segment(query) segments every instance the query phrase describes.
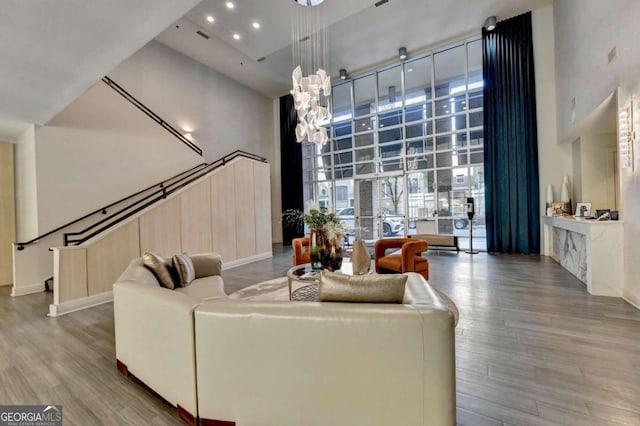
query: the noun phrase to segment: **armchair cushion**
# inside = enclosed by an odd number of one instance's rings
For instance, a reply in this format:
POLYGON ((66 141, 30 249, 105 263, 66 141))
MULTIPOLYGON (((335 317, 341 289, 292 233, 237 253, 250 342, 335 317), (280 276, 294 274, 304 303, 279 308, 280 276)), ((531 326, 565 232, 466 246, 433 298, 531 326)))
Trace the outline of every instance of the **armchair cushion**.
POLYGON ((293 266, 302 265, 300 264, 310 263, 310 237, 300 237, 292 240, 292 247, 294 253, 292 257, 292 262, 293 266))
POLYGON ((375 245, 374 257, 376 272, 382 273, 386 270, 400 273, 411 272, 415 272, 419 273, 426 279, 428 279, 428 259, 421 257, 421 253, 428 250, 428 243, 422 240, 403 238, 379 239, 375 245), (399 250, 386 256, 386 251, 390 249, 401 249, 399 250))
POLYGON ((320 278, 319 295, 319 301, 324 302, 349 302, 372 303, 403 303, 404 292, 407 279, 407 275, 377 276, 373 275, 365 276, 352 276, 325 271, 323 271, 320 278))

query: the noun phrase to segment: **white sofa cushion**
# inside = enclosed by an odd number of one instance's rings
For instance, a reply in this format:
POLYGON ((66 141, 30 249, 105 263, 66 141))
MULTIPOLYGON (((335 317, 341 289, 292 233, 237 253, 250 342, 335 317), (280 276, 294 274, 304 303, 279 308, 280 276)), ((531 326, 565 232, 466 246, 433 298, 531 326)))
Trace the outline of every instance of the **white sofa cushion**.
POLYGON ((172 291, 174 291, 188 296, 199 301, 202 301, 226 296, 224 289, 224 285, 222 277, 218 275, 214 275, 196 279, 193 281, 186 287, 179 287, 172 291))
POLYGON ((203 419, 234 421, 238 424, 286 425, 417 425, 456 425, 454 318, 425 280, 419 274, 408 274, 409 304, 255 302, 230 299, 211 300, 200 304, 195 311, 196 353, 199 415, 203 419))

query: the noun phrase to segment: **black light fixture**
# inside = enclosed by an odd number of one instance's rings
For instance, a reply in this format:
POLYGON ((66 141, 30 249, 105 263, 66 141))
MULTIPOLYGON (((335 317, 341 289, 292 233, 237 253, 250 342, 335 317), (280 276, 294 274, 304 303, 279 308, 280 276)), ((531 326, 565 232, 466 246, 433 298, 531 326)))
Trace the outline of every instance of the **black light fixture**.
POLYGON ((305 6, 316 6, 322 3, 323 3, 324 0, 293 0, 300 5, 305 6))
POLYGON ((346 69, 340 69, 339 72, 339 76, 341 80, 346 80, 347 78, 347 73, 346 69))
POLYGON ((497 22, 497 18, 494 16, 489 16, 485 21, 483 27, 488 31, 492 31, 496 28, 497 22))
POLYGON ((399 48, 399 59, 401 60, 405 60, 407 57, 407 51, 406 47, 403 47, 399 48))

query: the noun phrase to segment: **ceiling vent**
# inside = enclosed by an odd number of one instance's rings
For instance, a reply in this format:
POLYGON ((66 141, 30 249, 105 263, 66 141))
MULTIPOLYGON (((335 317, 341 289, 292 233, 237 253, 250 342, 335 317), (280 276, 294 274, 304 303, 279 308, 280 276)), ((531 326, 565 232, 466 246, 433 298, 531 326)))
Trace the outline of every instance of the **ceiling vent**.
POLYGON ((205 39, 210 39, 210 36, 206 34, 199 30, 197 32, 198 36, 199 35, 205 39))
POLYGON ((388 0, 381 0, 377 1, 374 5, 376 6, 374 7, 379 7, 383 5, 388 3, 390 1, 388 0))

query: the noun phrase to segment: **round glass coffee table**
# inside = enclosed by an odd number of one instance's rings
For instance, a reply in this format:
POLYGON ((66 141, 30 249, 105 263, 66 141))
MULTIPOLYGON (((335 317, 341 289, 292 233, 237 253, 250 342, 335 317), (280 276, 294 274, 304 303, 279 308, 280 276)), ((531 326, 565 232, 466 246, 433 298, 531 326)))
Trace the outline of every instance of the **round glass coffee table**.
MULTIPOLYGON (((307 263, 292 267, 287 272, 289 295, 289 299, 292 300, 292 287, 294 282, 305 284, 296 290, 296 293, 300 293, 300 297, 299 300, 313 300, 314 294, 316 300, 317 298, 318 287, 320 276, 320 272, 323 270, 315 270, 311 268, 311 264, 307 263)), ((353 270, 351 262, 344 260, 341 268, 339 272, 348 275, 353 275, 353 270)), ((367 274, 371 273, 372 269, 371 266, 367 274)))

